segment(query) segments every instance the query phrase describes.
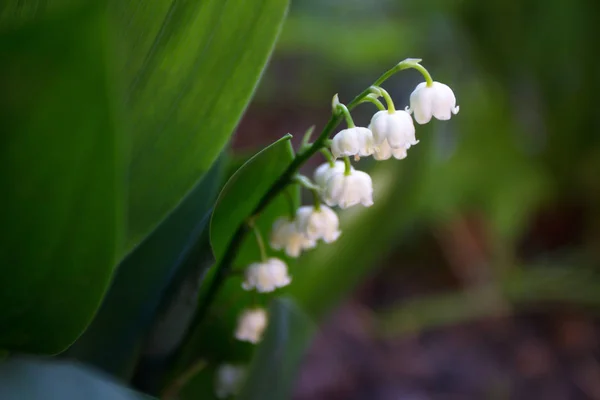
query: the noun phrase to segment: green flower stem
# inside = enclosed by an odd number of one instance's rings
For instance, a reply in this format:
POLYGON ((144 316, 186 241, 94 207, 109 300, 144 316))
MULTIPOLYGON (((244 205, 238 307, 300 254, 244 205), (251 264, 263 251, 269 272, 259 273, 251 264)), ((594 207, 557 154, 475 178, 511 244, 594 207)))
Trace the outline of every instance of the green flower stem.
POLYGON ((260 252, 261 260, 263 262, 267 261, 267 255, 265 246, 263 238, 259 228, 255 225, 254 218, 251 218, 248 223, 248 224, 252 229, 254 233, 256 241, 258 247, 260 252))
POLYGON ((320 211, 321 200, 320 197, 320 193, 318 190, 312 189, 311 190, 313 196, 313 200, 314 208, 316 211, 320 211))
POLYGON ((331 167, 333 168, 335 165, 335 159, 332 154, 328 149, 324 147, 325 148, 321 148, 320 151, 326 159, 331 167))
POLYGON ((338 110, 344 115, 346 122, 348 128, 354 128, 355 126, 349 110, 348 107, 343 104, 339 103, 338 105, 337 103, 336 109, 338 110))
POLYGON ((313 197, 313 201, 315 210, 320 210, 321 199, 320 201, 321 188, 320 188, 312 182, 306 176, 298 175, 294 178, 294 182, 299 184, 303 187, 311 191, 313 197))
POLYGON ((290 192, 289 187, 284 190, 284 192, 288 203, 289 209, 289 216, 291 221, 295 220, 296 210, 296 205, 291 193, 290 192))
POLYGON ((368 95, 370 96, 366 96, 361 102, 361 104, 364 103, 369 102, 373 104, 381 111, 386 110, 386 107, 375 97, 372 95, 368 95))
POLYGON ((411 67, 419 71, 424 77, 426 81, 426 86, 431 87, 433 83, 433 80, 431 76, 427 70, 421 65, 418 63, 411 67))
POLYGON ((386 90, 380 87, 373 87, 373 89, 380 93, 385 100, 388 108, 387 108, 389 113, 392 114, 396 111, 395 108, 392 98, 386 90))
MULTIPOLYGON (((186 345, 191 346, 199 334, 194 328, 201 324, 232 267, 233 262, 249 228, 246 224, 241 224, 235 232, 228 245, 223 257, 215 266, 215 273, 205 293, 199 300, 199 305, 192 320, 190 327, 183 340, 178 352, 175 356, 177 362, 171 378, 186 370, 193 361, 193 355, 186 345)), ((287 168, 271 186, 254 209, 249 217, 260 214, 293 180, 300 168, 316 153, 326 146, 327 141, 333 132, 342 121, 342 116, 338 114, 333 114, 315 142, 309 147, 299 152, 287 168)), ((383 74, 372 85, 379 86, 396 73, 402 70, 415 67, 420 60, 412 59, 407 59, 399 63, 383 74)), ((370 88, 367 88, 353 99, 346 107, 350 111, 363 101, 371 92, 370 88)))
POLYGON ((347 177, 348 176, 351 174, 351 167, 352 169, 350 158, 347 156, 345 156, 344 158, 345 168, 344 173, 347 177))

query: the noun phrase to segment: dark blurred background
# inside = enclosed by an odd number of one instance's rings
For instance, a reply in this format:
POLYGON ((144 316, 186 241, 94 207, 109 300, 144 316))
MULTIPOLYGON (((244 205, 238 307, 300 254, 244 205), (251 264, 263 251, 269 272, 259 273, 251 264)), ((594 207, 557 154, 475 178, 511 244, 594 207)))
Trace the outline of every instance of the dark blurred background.
MULTIPOLYGON (((346 103, 384 71, 405 57, 420 57, 435 79, 453 87, 462 111, 450 121, 417 126, 419 145, 411 149, 407 160, 361 161, 359 168, 372 172, 376 186, 375 206, 364 220, 349 212, 342 221, 343 239, 328 253, 308 254, 306 269, 336 258, 361 284, 329 314, 305 360, 296 391, 295 399, 600 399, 599 327, 597 315, 600 302, 600 137, 598 110, 600 83, 598 69, 600 1, 594 0, 306 0, 294 1, 273 59, 234 140, 237 155, 251 152, 290 131, 296 142, 311 124, 320 129, 329 116, 329 105, 333 93, 346 103)), ((398 74, 385 84, 399 108, 407 105, 410 92, 422 79, 415 70, 398 74)), ((365 126, 375 109, 367 104, 356 111, 355 120, 365 126)))

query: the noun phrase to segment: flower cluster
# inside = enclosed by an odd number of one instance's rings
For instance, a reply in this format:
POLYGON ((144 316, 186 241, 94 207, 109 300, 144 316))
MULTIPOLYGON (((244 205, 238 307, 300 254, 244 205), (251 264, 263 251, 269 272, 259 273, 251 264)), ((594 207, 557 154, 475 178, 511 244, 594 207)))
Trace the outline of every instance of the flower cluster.
MULTIPOLYGON (((405 159, 410 148, 418 143, 413 117, 417 124, 425 124, 433 118, 447 120, 459 111, 454 94, 447 85, 433 81, 427 71, 414 60, 407 60, 425 76, 426 81, 418 85, 410 96, 410 106, 397 111, 390 96, 383 88, 376 86, 370 88, 370 94, 364 95, 361 102, 370 101, 380 108, 372 117, 367 128, 355 126, 348 108, 339 102, 337 95, 333 99, 333 114, 337 117, 343 114, 348 128, 339 131, 331 140, 325 137, 314 143, 323 144, 318 148, 328 160, 315 170, 312 182, 308 177, 298 175, 294 182, 311 191, 314 198, 313 205, 303 205, 288 216, 278 218, 273 224, 268 243, 273 250, 284 252, 288 257, 297 258, 305 251, 315 248, 320 241, 329 244, 340 238, 339 219, 333 207, 344 209, 360 205, 367 207, 373 205, 373 181, 367 173, 356 169, 352 166, 351 157, 357 162, 362 157, 373 156, 374 160, 405 159), (377 98, 382 96, 387 104, 387 109, 377 98)), ((265 247, 259 231, 255 229, 258 244, 263 259, 246 267, 242 289, 255 290, 259 293, 268 293, 288 285, 292 282, 285 260, 274 257, 267 257, 265 247)), ((235 336, 238 340, 257 344, 260 340, 269 319, 265 308, 251 308, 243 311, 238 320, 235 336)), ((232 394, 242 375, 237 369, 227 365, 219 373, 219 393, 226 395, 232 394)), ((302 143, 308 147, 309 134, 302 143)))

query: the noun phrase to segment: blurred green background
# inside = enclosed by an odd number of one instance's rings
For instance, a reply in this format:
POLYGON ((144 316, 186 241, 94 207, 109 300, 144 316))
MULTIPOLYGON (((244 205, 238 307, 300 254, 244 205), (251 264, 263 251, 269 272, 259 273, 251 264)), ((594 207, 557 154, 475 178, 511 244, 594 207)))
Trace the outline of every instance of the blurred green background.
MULTIPOLYGON (((294 271, 297 280, 289 289, 310 312, 323 313, 321 304, 338 304, 310 350, 297 387, 297 399, 512 398, 600 398, 600 368, 596 311, 600 301, 600 141, 596 99, 600 84, 596 64, 598 48, 600 3, 592 1, 491 0, 359 1, 309 0, 293 3, 273 58, 256 95, 234 138, 234 148, 241 153, 290 132, 298 138, 309 125, 321 126, 327 120, 329 99, 335 92, 346 102, 392 64, 407 57, 420 57, 435 79, 453 87, 462 111, 450 121, 417 126, 418 143, 404 161, 360 162, 358 167, 372 172, 376 188, 374 208, 341 212, 343 235, 337 243, 306 254, 294 271), (337 287, 354 282, 359 287, 349 300, 337 287)), ((408 104, 408 96, 421 77, 415 70, 398 74, 385 84, 399 107, 408 104)), ((375 108, 365 104, 356 113, 356 122, 366 125, 375 108)))

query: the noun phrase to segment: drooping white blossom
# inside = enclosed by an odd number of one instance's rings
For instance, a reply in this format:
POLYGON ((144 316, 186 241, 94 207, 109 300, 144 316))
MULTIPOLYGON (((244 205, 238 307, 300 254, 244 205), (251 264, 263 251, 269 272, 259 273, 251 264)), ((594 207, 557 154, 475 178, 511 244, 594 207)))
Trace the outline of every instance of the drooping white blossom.
POLYGON ((415 136, 415 129, 413 121, 409 113, 403 110, 396 110, 391 112, 383 110, 376 113, 371 119, 370 128, 373 134, 376 146, 381 146, 385 140, 392 149, 408 149, 412 146, 418 143, 415 136))
POLYGON ((215 393, 217 397, 223 399, 228 397, 237 395, 240 390, 246 374, 246 370, 243 366, 228 364, 222 364, 217 368, 215 383, 215 393))
POLYGON ((403 159, 407 157, 407 148, 402 148, 394 149, 389 146, 387 140, 384 140, 377 148, 373 155, 374 159, 381 161, 382 160, 386 160, 393 157, 399 160, 403 159))
POLYGON ((244 341, 256 344, 260 341, 268 321, 267 312, 261 308, 256 308, 254 309, 248 309, 242 312, 242 313, 238 319, 237 325, 235 333, 235 338, 241 341, 244 341))
POLYGON ((306 237, 315 241, 321 239, 327 243, 332 243, 339 237, 341 233, 339 230, 339 220, 337 214, 330 208, 324 205, 320 205, 317 211, 314 206, 304 206, 299 208, 296 214, 297 231, 302 233, 306 237))
POLYGON ((298 231, 296 222, 285 217, 280 217, 274 222, 269 241, 271 247, 276 250, 280 250, 284 249, 286 254, 290 257, 298 257, 302 251, 316 247, 316 241, 306 237, 305 235, 298 231))
POLYGON ((410 107, 408 111, 414 114, 414 117, 417 123, 422 124, 428 123, 433 116, 439 120, 449 120, 452 114, 457 114, 459 111, 459 106, 456 105, 456 98, 451 88, 443 83, 437 82, 433 82, 431 86, 427 86, 426 82, 422 82, 415 88, 410 97, 410 107))
POLYGON ((374 144, 373 135, 370 129, 362 127, 354 127, 345 129, 336 134, 332 140, 331 149, 333 156, 337 158, 344 156, 355 156, 355 158, 362 156, 369 156, 373 154, 374 148, 374 144))
POLYGON ((314 175, 314 181, 317 186, 324 189, 327 181, 331 175, 341 173, 343 174, 345 170, 345 163, 342 161, 336 161, 333 167, 328 162, 322 164, 315 170, 314 175))
POLYGON ((287 265, 283 261, 277 258, 270 258, 263 262, 254 263, 247 267, 245 274, 245 280, 242 284, 242 288, 246 290, 256 289, 260 293, 264 293, 271 292, 287 285, 292 281, 289 275, 288 276, 287 265))
POLYGON ((373 190, 371 177, 365 172, 355 170, 351 170, 351 174, 339 173, 331 174, 325 183, 324 200, 328 206, 338 206, 343 209, 359 204, 368 207, 373 204, 373 190))

